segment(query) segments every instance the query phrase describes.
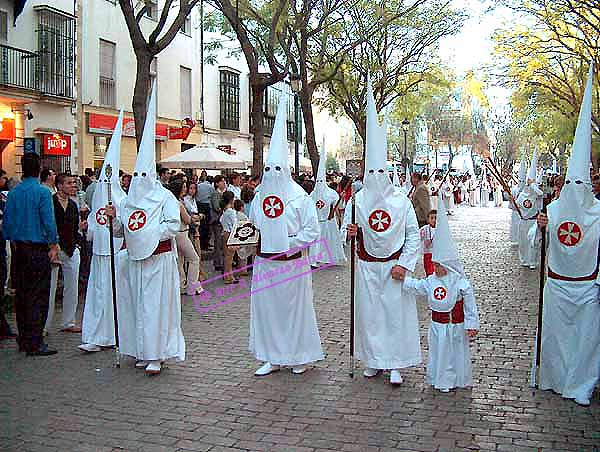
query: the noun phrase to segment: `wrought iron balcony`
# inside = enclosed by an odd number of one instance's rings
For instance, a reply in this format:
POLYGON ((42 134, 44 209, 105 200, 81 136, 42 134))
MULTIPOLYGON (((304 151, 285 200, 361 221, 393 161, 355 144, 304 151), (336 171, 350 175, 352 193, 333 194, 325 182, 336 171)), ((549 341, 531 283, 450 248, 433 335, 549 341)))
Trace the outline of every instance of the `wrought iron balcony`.
POLYGON ((38 57, 36 53, 0 44, 0 85, 5 86, 35 91, 39 91, 39 84, 36 75, 36 69, 38 57))

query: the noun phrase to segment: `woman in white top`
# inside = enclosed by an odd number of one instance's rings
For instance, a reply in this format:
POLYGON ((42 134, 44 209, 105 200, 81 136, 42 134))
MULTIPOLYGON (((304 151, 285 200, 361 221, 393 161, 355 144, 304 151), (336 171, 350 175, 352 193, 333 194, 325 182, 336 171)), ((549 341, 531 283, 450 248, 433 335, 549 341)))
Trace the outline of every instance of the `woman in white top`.
POLYGON ((200 260, 188 235, 189 230, 189 226, 192 222, 192 216, 189 215, 184 204, 183 199, 187 191, 186 182, 181 178, 175 178, 170 181, 168 187, 180 203, 181 227, 180 231, 176 236, 176 241, 178 253, 178 265, 180 277, 180 289, 182 294, 195 295, 200 293, 204 290, 198 280, 200 260), (187 273, 185 270, 185 264, 188 264, 187 269, 187 273))
POLYGON ((200 223, 206 217, 201 213, 199 213, 197 202, 196 203, 197 184, 192 182, 188 185, 187 193, 183 198, 183 203, 187 212, 191 217, 192 221, 189 226, 189 237, 200 260, 199 269, 199 274, 198 278, 202 280, 206 279, 208 276, 202 265, 202 254, 200 238, 200 223))
POLYGON ((224 191, 221 203, 223 211, 220 220, 223 229, 224 259, 224 274, 223 279, 225 284, 234 284, 239 283, 238 277, 233 274, 233 260, 238 247, 228 246, 227 243, 228 239, 237 221, 237 212, 233 209, 234 195, 231 191, 224 191))

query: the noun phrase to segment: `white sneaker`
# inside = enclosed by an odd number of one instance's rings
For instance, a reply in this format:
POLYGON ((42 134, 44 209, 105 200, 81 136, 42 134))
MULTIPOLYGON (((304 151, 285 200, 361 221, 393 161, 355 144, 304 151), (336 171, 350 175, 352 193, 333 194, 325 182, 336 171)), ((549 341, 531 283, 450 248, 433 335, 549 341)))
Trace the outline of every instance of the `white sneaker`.
POLYGON ((255 376, 264 376, 268 375, 273 372, 281 370, 279 365, 272 365, 271 363, 267 362, 261 366, 255 373, 255 376))
POLYGON ((380 371, 381 370, 377 369, 366 367, 363 373, 364 377, 369 378, 370 378, 374 377, 378 375, 380 371))
POLYGON ((293 374, 302 374, 307 371, 307 368, 305 366, 301 365, 299 366, 293 366, 292 371, 293 374))
POLYGON ((161 362, 158 360, 152 360, 154 361, 149 361, 148 364, 145 369, 146 374, 151 375, 155 375, 160 374, 161 370, 161 362))
POLYGON ((187 294, 188 296, 192 296, 199 295, 205 291, 205 290, 203 287, 199 286, 194 289, 190 288, 187 290, 187 294))
POLYGON ((390 383, 394 385, 398 385, 403 383, 403 379, 399 371, 400 370, 391 370, 390 375, 390 383))
POLYGON ((538 267, 535 265, 530 265, 529 268, 530 270, 534 270, 538 267))
POLYGON ((438 390, 440 390, 440 392, 445 393, 449 393, 450 391, 450 389, 446 388, 442 388, 438 390))
POLYGON ((101 348, 98 346, 94 344, 82 344, 77 347, 81 350, 88 353, 99 352, 101 351, 101 348))
POLYGON ((575 398, 574 400, 578 405, 583 406, 585 407, 590 406, 590 399, 579 398, 575 398))
POLYGON ((148 364, 148 362, 144 360, 137 360, 135 366, 137 368, 145 368, 148 364))

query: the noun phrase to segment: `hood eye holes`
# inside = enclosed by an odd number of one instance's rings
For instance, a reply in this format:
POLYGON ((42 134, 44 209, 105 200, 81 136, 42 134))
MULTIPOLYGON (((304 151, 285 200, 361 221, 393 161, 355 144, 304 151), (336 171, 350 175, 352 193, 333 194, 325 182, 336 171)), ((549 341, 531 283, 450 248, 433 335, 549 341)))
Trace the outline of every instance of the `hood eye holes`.
POLYGON ((280 166, 276 166, 275 169, 277 171, 281 171, 281 167, 280 166))
POLYGON ((583 181, 579 180, 576 180, 575 183, 579 185, 579 184, 583 184, 583 181))
POLYGON ((135 177, 139 176, 138 175, 138 172, 134 172, 133 175, 135 177))
POLYGON ((566 180, 565 183, 565 185, 569 184, 572 182, 570 180, 566 180))
POLYGON ((141 177, 146 177, 147 174, 144 172, 143 171, 141 175, 143 176, 141 177))
POLYGON ((384 171, 383 169, 379 169, 378 171, 381 175, 382 173, 383 175, 384 171))
POLYGON ((370 170, 369 171, 370 174, 374 174, 374 170, 372 169, 370 170))
POLYGON ((270 171, 270 167, 268 166, 266 166, 264 170, 266 171, 264 172, 269 172, 270 171))

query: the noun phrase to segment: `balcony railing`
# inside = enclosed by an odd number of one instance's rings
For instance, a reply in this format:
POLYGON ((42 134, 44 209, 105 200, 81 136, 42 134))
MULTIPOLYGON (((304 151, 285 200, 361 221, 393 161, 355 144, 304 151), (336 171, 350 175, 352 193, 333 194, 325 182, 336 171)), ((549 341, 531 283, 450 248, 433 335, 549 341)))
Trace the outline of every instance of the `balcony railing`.
POLYGON ((108 107, 114 107, 116 102, 115 89, 115 79, 100 76, 99 80, 100 96, 100 105, 108 107))
POLYGON ((36 74, 37 54, 32 52, 4 45, 0 45, 0 85, 36 91, 40 90, 36 74))

